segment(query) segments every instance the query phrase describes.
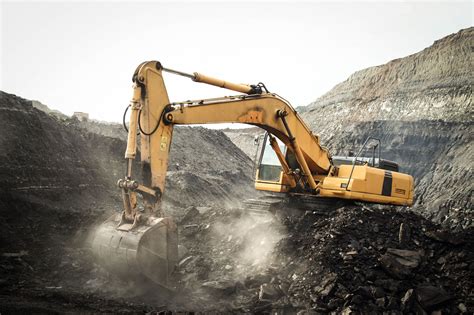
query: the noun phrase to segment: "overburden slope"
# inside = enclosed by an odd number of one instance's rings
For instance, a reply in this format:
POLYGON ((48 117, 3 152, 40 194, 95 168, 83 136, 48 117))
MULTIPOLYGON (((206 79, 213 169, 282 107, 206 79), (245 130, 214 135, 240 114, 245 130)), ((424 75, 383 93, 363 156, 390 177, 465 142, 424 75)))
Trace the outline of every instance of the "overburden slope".
MULTIPOLYGON (((0 213, 2 217, 0 224, 0 273, 2 292, 0 296, 0 310, 45 312, 64 311, 72 309, 90 312, 104 311, 113 313, 126 310, 127 305, 107 302, 98 297, 90 298, 84 295, 87 287, 95 287, 92 279, 100 275, 88 248, 87 237, 94 226, 116 211, 121 211, 122 203, 116 181, 125 175, 124 153, 126 145, 122 132, 116 125, 107 125, 50 115, 33 107, 31 101, 0 91, 0 213), (72 304, 62 305, 57 299, 75 300, 72 304), (50 310, 51 303, 56 306, 50 310)), ((184 127, 175 129, 170 155, 168 178, 165 195, 165 206, 171 213, 189 205, 237 207, 241 201, 254 190, 250 173, 252 168, 251 160, 220 131, 201 128, 184 127)), ((133 167, 137 173, 136 179, 140 179, 140 169, 138 163, 133 167)))

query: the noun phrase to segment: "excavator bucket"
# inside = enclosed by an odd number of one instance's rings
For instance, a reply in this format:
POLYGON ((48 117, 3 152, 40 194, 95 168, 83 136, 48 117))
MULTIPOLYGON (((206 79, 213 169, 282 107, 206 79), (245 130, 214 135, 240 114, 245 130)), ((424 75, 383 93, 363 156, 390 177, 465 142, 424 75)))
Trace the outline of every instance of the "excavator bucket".
POLYGON ((114 215, 99 226, 93 238, 92 247, 94 253, 102 266, 112 273, 117 275, 121 278, 139 280, 145 277, 166 288, 171 289, 171 285, 169 277, 178 261, 178 237, 176 225, 171 218, 162 218, 152 217, 148 218, 146 223, 142 223, 134 228, 119 226, 121 215, 114 215))

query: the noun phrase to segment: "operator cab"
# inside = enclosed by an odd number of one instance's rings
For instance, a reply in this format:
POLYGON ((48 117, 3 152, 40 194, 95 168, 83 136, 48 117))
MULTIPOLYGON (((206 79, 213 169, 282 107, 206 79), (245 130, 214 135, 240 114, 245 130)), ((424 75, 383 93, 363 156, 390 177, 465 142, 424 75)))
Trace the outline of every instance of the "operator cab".
MULTIPOLYGON (((255 141, 258 146, 257 151, 257 156, 260 152, 256 167, 256 172, 255 189, 260 190, 278 192, 285 192, 289 190, 289 187, 285 183, 284 173, 277 155, 271 146, 268 134, 267 132, 261 141, 255 141)), ((288 151, 286 145, 277 138, 275 138, 281 151, 286 158, 287 162, 292 169, 295 165, 293 161, 296 161, 291 151, 288 151), (290 154, 293 158, 289 158, 290 154)))
MULTIPOLYGON (((268 138, 268 134, 265 135, 258 165, 258 173, 257 180, 276 182, 280 182, 282 169, 281 165, 277 156, 275 152, 271 146, 268 138)), ((276 139, 281 151, 285 156, 286 152, 286 146, 278 139, 276 139)))

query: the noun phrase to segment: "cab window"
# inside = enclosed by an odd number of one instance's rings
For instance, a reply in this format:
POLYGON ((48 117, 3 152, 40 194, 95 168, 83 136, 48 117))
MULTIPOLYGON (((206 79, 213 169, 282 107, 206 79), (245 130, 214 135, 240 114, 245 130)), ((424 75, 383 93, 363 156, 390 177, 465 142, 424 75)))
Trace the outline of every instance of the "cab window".
MULTIPOLYGON (((259 173, 258 180, 270 181, 279 182, 280 180, 280 175, 282 170, 281 165, 277 156, 271 146, 268 138, 268 134, 266 134, 264 139, 264 143, 262 153, 260 158, 259 173)), ((286 147, 281 141, 277 139, 277 142, 284 155, 286 147)))

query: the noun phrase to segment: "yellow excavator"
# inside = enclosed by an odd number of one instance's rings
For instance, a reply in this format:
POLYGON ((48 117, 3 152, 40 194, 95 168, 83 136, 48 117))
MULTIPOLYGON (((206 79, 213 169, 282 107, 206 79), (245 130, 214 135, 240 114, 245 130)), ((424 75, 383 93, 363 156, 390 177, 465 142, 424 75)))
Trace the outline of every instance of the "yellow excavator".
POLYGON ((133 95, 130 105, 130 119, 126 152, 127 170, 125 178, 119 180, 118 185, 122 192, 124 211, 110 218, 99 227, 95 234, 92 247, 101 264, 114 273, 129 277, 145 277, 166 288, 172 287, 170 275, 178 262, 178 236, 177 227, 172 218, 165 215, 161 206, 174 125, 229 123, 242 123, 259 127, 267 131, 256 171, 255 188, 259 190, 332 200, 346 199, 374 203, 410 206, 413 202, 414 188, 412 176, 398 172, 398 164, 380 158, 380 144, 377 158, 374 150, 372 158, 359 157, 362 150, 354 157, 331 157, 327 149, 321 146, 318 135, 313 134, 290 104, 277 94, 269 92, 264 84, 260 83, 254 85, 236 84, 197 73, 190 74, 166 68, 158 61, 149 61, 139 65, 133 75, 133 95), (177 102, 170 102, 163 78, 163 72, 180 75, 199 82, 242 93, 235 96, 177 102), (142 176, 140 181, 133 178, 132 167, 136 155, 138 135, 140 135, 140 149, 142 176), (136 194, 142 195, 140 205, 136 194))

